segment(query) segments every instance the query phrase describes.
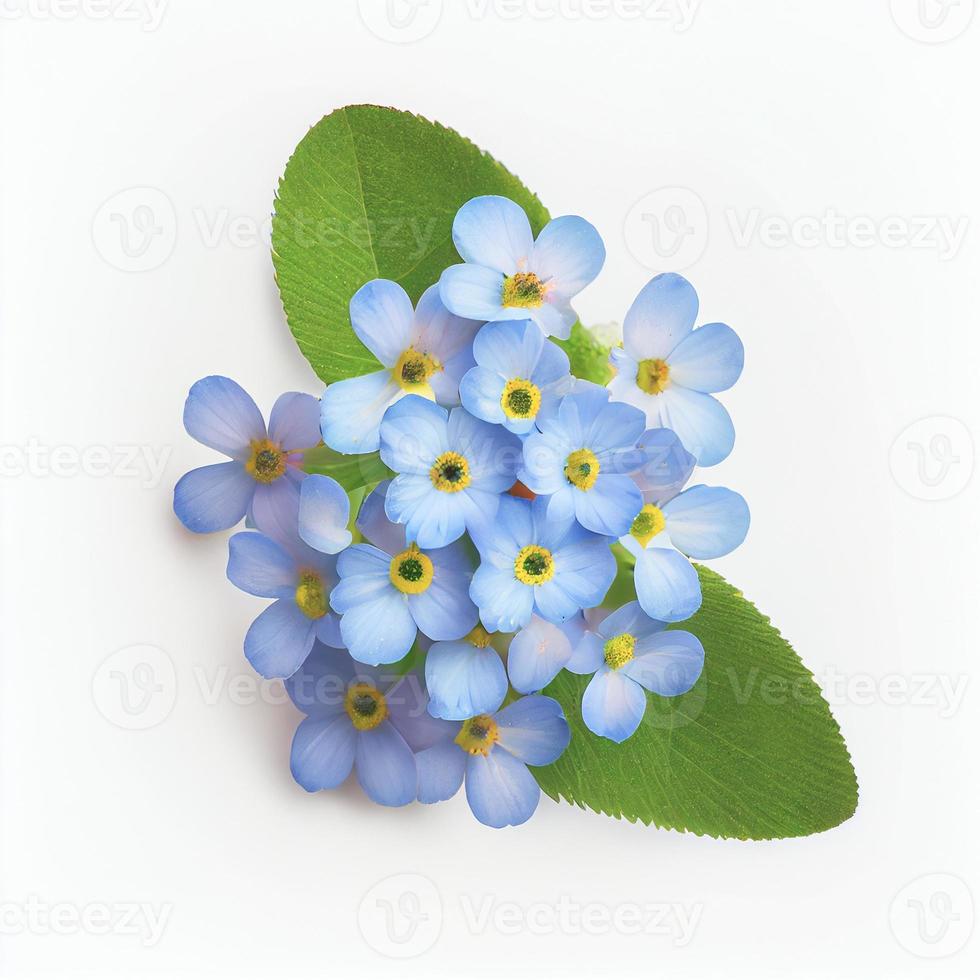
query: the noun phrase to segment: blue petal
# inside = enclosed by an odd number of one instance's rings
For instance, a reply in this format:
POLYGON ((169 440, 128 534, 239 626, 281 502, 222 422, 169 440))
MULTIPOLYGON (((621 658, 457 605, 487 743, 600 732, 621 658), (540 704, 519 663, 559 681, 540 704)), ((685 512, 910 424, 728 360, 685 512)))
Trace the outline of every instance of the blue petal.
POLYGON ((458 264, 449 267, 442 273, 439 283, 440 296, 445 306, 458 316, 479 320, 489 320, 526 317, 527 311, 509 310, 502 307, 503 275, 487 267, 468 264, 458 264))
POLYGON ((380 427, 380 452, 382 460, 396 472, 428 476, 429 471, 436 457, 450 448, 448 440, 448 416, 445 410, 432 402, 417 395, 407 395, 391 407, 385 414, 380 427))
POLYGON ((678 630, 668 630, 638 641, 634 650, 634 658, 621 668, 621 672, 648 690, 665 697, 677 696, 690 690, 697 681, 703 669, 705 652, 701 642, 689 632, 678 630))
POLYGON ((251 531, 234 534, 229 541, 229 558, 227 566, 227 577, 236 587, 252 595, 269 598, 286 598, 292 596, 298 584, 298 573, 293 559, 277 542, 263 534, 251 531))
POLYGON ((247 659, 254 669, 265 678, 285 678, 290 676, 303 664, 313 645, 315 637, 314 622, 303 614, 292 599, 279 599, 260 614, 250 627, 245 637, 244 650, 247 659))
POLYGON ((507 691, 507 675, 499 654, 491 647, 481 649, 465 641, 439 642, 433 644, 426 656, 425 669, 426 686, 430 696, 428 710, 434 717, 459 721, 481 714, 493 712, 499 707, 507 691))
POLYGON ((241 462, 235 460, 194 469, 182 476, 175 487, 173 505, 176 516, 187 529, 196 533, 206 533, 231 528, 242 520, 250 505, 257 484, 245 470, 241 462))
POLYGON ((406 546, 405 531, 404 527, 390 520, 385 513, 385 500, 390 481, 384 481, 376 487, 362 504, 357 518, 356 525, 361 534, 374 546, 392 556, 404 550, 406 546))
POLYGON ((450 799, 457 793, 463 781, 468 755, 451 739, 447 739, 417 754, 416 759, 418 774, 418 800, 423 803, 434 803, 450 799))
POLYGON ((518 699, 500 711, 495 717, 499 731, 498 745, 526 764, 534 766, 549 765, 559 758, 570 742, 571 733, 560 704, 552 698, 538 695, 534 695, 518 699))
MULTIPOLYGON (((602 664, 604 659, 603 648, 603 641, 592 631, 585 629, 576 636, 569 636, 573 643, 573 651, 572 656, 566 665, 566 669, 577 674, 594 674, 602 664)), ((570 625, 575 625, 574 619, 563 625, 567 632, 570 625)))
POLYGON ((250 396, 233 380, 220 376, 210 376, 197 381, 191 388, 184 407, 183 419, 186 431, 197 441, 230 457, 245 460, 249 455, 251 441, 266 438, 266 427, 261 413, 250 396))
POLYGON ((389 722, 383 722, 374 729, 358 732, 356 742, 356 769, 358 781, 370 799, 380 805, 393 806, 402 806, 416 799, 418 784, 415 757, 404 739, 389 722))
POLYGON ((632 406, 615 402, 609 402, 600 409, 586 430, 583 445, 591 449, 598 455, 623 447, 634 448, 646 428, 644 413, 632 406))
POLYGON ((462 318, 451 313, 441 301, 437 284, 426 288, 417 305, 411 345, 416 350, 434 357, 443 368, 430 377, 429 383, 440 405, 451 406, 459 403, 458 385, 463 373, 475 364, 472 354, 472 343, 482 325, 481 321, 462 318))
POLYGON ((711 395, 691 390, 678 385, 671 385, 652 401, 652 412, 648 411, 647 419, 652 426, 659 425, 673 430, 681 440, 685 448, 696 457, 700 466, 709 466, 717 464, 727 457, 731 451, 735 440, 735 430, 727 410, 711 395))
POLYGON ((350 516, 350 501, 347 494, 337 482, 328 476, 314 474, 306 477, 301 486, 298 520, 298 533, 307 544, 324 554, 337 554, 351 544, 352 536, 347 527, 350 516))
POLYGON ((472 505, 465 491, 453 494, 443 493, 434 487, 428 475, 407 474, 396 477, 389 486, 385 505, 387 515, 394 521, 406 525, 406 539, 415 542, 424 549, 443 547, 461 537, 466 529, 467 517, 472 505))
POLYGON ((319 426, 320 408, 319 400, 308 394, 296 392, 287 392, 280 396, 274 404, 270 417, 268 430, 270 440, 288 452, 313 448, 320 443, 321 435, 319 426))
POLYGON ((380 424, 388 408, 402 397, 403 391, 393 379, 390 370, 385 369, 358 377, 338 381, 328 386, 322 397, 320 425, 323 440, 330 448, 345 454, 369 453, 378 450, 380 443, 380 424))
POLYGON ((449 447, 465 457, 469 465, 470 483, 467 492, 478 490, 500 493, 510 489, 516 478, 517 469, 522 457, 522 442, 518 437, 498 426, 474 417, 462 408, 456 408, 450 411, 447 431, 449 447))
POLYGON ((477 335, 474 344, 474 356, 477 364, 492 371, 505 380, 520 378, 527 380, 531 378, 545 343, 542 333, 531 320, 512 320, 486 324, 477 335))
POLYGON ((617 474, 606 474, 601 472, 591 490, 574 492, 573 496, 576 518, 582 526, 598 534, 618 537, 628 532, 634 518, 643 506, 642 495, 633 480, 628 476, 617 474))
POLYGON ((530 622, 534 597, 533 588, 518 581, 513 574, 513 570, 499 569, 483 562, 474 574, 470 589, 470 595, 479 608, 481 621, 489 632, 513 632, 530 622))
POLYGON ((684 387, 703 392, 718 392, 728 389, 739 379, 744 363, 744 348, 737 334, 728 326, 722 323, 711 323, 696 329, 684 339, 670 355, 669 364, 671 380, 684 387))
POLYGON ((457 640, 471 631, 478 621, 478 610, 469 595, 469 587, 472 574, 472 568, 460 544, 426 552, 433 564, 433 578, 431 584, 423 593, 408 596, 408 607, 418 626, 426 636, 435 641, 457 640))
POLYGON ((534 528, 531 502, 524 499, 504 495, 500 500, 494 522, 478 530, 472 537, 483 561, 498 568, 512 569, 514 560, 522 547, 533 542, 534 528))
POLYGON ((512 200, 501 196, 488 195, 473 198, 461 207, 454 218, 452 233, 456 249, 465 262, 487 267, 508 276, 520 268, 526 268, 534 244, 531 228, 524 210, 512 200))
POLYGON ((667 531, 673 545, 685 554, 698 559, 716 558, 728 554, 742 543, 747 533, 750 521, 748 505, 741 495, 727 488, 698 485, 678 495, 663 508, 667 531))
POLYGON ((637 641, 645 640, 663 631, 666 625, 663 621, 653 619, 643 612, 641 605, 636 600, 625 604, 605 617, 595 630, 597 634, 603 641, 611 639, 623 633, 632 634, 637 641))
POLYGON ((480 366, 472 367, 460 381, 460 397, 463 407, 474 416, 491 423, 502 424, 508 419, 502 408, 501 399, 505 384, 504 378, 490 369, 480 366))
POLYGON ((567 479, 564 475, 565 461, 571 450, 570 445, 565 439, 550 432, 544 433, 533 433, 524 440, 522 462, 516 477, 536 494, 551 495, 569 487, 567 479))
POLYGON ((541 388, 552 384, 561 379, 567 379, 571 385, 570 370, 570 364, 567 353, 550 341, 546 341, 543 346, 536 366, 530 377, 533 382, 541 388))
POLYGON ((354 676, 356 666, 346 650, 330 649, 317 642, 301 667, 285 680, 285 690, 298 709, 311 716, 328 717, 344 711, 344 701, 348 684, 354 676))
POLYGON ((665 273, 654 278, 641 290, 625 317, 623 326, 625 350, 637 361, 654 358, 665 359, 692 330, 697 316, 698 300, 695 290, 686 279, 674 273, 665 273))
POLYGON ((568 638, 559 627, 539 617, 532 617, 530 623, 513 638, 509 646, 507 669, 511 684, 520 694, 540 691, 550 683, 571 658, 572 649, 568 638))
POLYGON ((598 275, 605 261, 605 249, 601 238, 594 226, 580 216, 561 216, 550 221, 543 229, 535 242, 529 268, 547 283, 554 292, 566 298, 571 298, 592 282, 598 275))
POLYGON ((701 590, 696 570, 685 557, 675 550, 656 547, 651 547, 638 554, 634 574, 634 582, 638 599, 645 613, 654 619, 666 622, 680 622, 692 616, 701 605, 701 590))
POLYGON ((381 278, 367 282, 355 293, 350 302, 350 317, 355 334, 385 367, 391 368, 410 345, 412 328, 415 314, 411 301, 404 289, 396 283, 381 278))
POLYGON ((295 733, 291 747, 290 768, 295 781, 309 792, 338 787, 348 777, 354 764, 355 752, 355 730, 345 712, 324 718, 308 717, 301 722, 295 733))
POLYGON ((517 826, 525 822, 533 815, 540 797, 540 789, 525 764, 503 749, 495 748, 486 756, 479 755, 471 756, 467 762, 465 780, 467 800, 473 813, 480 822, 491 827, 517 826))
MULTIPOLYGON (((452 738, 458 733, 458 724, 436 718, 427 710, 429 701, 422 678, 413 670, 399 677, 385 693, 390 721, 415 753, 425 750, 447 738, 452 738)), ((397 667, 391 671, 397 673, 397 667)))
POLYGON ((554 584, 579 608, 589 608, 599 604, 611 586, 616 574, 616 561, 605 539, 590 535, 577 540, 570 539, 553 549, 555 576, 548 585, 554 584))
POLYGON ((568 340, 572 326, 577 318, 575 311, 559 296, 547 298, 541 306, 529 309, 515 308, 506 308, 506 311, 519 316, 529 313, 531 318, 538 326, 546 337, 555 337, 561 340, 568 340))
POLYGON ((697 461, 684 447, 677 435, 671 429, 655 428, 647 430, 639 440, 638 447, 645 452, 647 459, 642 469, 633 474, 634 481, 643 493, 645 501, 661 506, 679 493, 690 477, 697 461))
POLYGON ((642 688, 634 681, 621 672, 602 666, 589 683, 583 696, 582 717, 587 727, 596 734, 620 743, 630 737, 638 728, 646 708, 646 697, 642 688))
POLYGON ((415 639, 417 630, 404 596, 388 581, 386 572, 384 581, 369 575, 356 575, 343 578, 331 595, 331 603, 338 612, 342 612, 340 629, 343 640, 355 660, 373 666, 396 662, 408 652, 415 639))
POLYGON ((274 538, 288 550, 292 548, 293 543, 298 542, 298 516, 301 481, 305 475, 287 469, 285 474, 270 484, 257 483, 248 515, 252 525, 267 535, 274 538))

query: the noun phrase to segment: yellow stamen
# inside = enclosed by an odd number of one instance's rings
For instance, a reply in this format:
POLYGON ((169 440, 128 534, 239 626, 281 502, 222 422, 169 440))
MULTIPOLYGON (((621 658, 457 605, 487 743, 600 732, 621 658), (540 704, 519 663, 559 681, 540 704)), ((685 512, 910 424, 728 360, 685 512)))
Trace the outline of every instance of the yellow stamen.
POLYGON ((430 470, 430 478, 433 484, 438 490, 449 493, 456 493, 466 488, 470 484, 469 464, 465 457, 455 452, 449 451, 439 455, 430 470))
POLYGON ((645 504, 633 521, 630 529, 630 533, 644 549, 652 539, 664 530, 666 522, 663 512, 653 504, 645 504))
POLYGON ((271 483, 284 474, 286 467, 286 456, 279 446, 267 439, 254 440, 250 443, 251 455, 245 464, 245 469, 253 479, 260 483, 267 484, 271 483))
POLYGON ((429 557, 419 550, 418 546, 413 542, 406 550, 393 557, 390 564, 389 576, 392 583, 398 590, 406 594, 416 595, 425 592, 432 583, 433 579, 433 564, 429 557))
POLYGON ((618 670, 633 659, 636 639, 632 634, 622 633, 607 641, 604 645, 604 656, 605 662, 612 670, 618 670))
POLYGON ((529 380, 516 378, 508 381, 505 386, 501 398, 501 406, 506 416, 511 419, 534 419, 539 411, 541 401, 540 389, 529 380))
POLYGON ((640 389, 652 395, 660 394, 670 384, 670 369, 666 361, 658 358, 640 360, 635 381, 640 389))
POLYGON ((584 448, 573 452, 567 457, 564 472, 569 483, 584 491, 590 490, 595 483, 600 471, 600 465, 597 458, 593 452, 584 448))
POLYGON ((472 755, 488 755, 499 737, 498 725, 490 715, 478 715, 463 722, 455 741, 462 749, 472 755))
POLYGON ((310 619, 317 619, 325 615, 328 609, 327 593, 322 580, 316 572, 307 570, 302 572, 295 593, 295 601, 300 610, 310 619))
POLYGON ((492 634, 485 629, 479 622, 463 640, 478 648, 484 649, 491 644, 492 634))
POLYGON ((410 347, 403 352, 392 370, 393 377, 403 390, 413 393, 428 395, 432 394, 428 379, 443 367, 432 355, 416 351, 410 347))
POLYGON ((546 288, 536 274, 528 272, 518 272, 504 279, 502 290, 502 304, 506 307, 536 308, 542 305, 546 288))
POLYGON ((515 560, 514 567, 515 577, 524 584, 533 585, 538 585, 549 581, 554 575, 554 562, 550 551, 537 545, 530 545, 521 549, 515 560))
POLYGON ((350 686, 345 697, 344 707, 355 728, 361 731, 371 730, 381 724, 389 716, 385 698, 378 689, 368 683, 355 683, 350 686))

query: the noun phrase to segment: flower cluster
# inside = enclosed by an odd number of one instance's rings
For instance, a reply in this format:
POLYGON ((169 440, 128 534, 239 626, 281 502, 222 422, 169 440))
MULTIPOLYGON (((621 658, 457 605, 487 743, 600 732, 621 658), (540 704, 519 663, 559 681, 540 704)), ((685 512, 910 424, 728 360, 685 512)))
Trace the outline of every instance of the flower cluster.
POLYGON ((595 735, 622 743, 642 722, 649 693, 670 698, 689 691, 701 675, 706 651, 694 633, 676 628, 702 605, 698 574, 690 560, 724 556, 744 540, 750 518, 744 498, 728 488, 688 484, 695 467, 716 465, 733 449, 734 426, 715 394, 733 386, 741 373, 744 349, 733 330, 720 322, 695 327, 699 303, 692 285, 674 273, 657 276, 643 288, 624 318, 622 345, 610 353, 611 379, 605 387, 574 377, 562 346, 576 318, 569 302, 600 273, 606 254, 597 230, 580 216, 557 217, 535 238, 523 209, 504 197, 477 197, 459 209, 452 236, 463 262, 446 269, 415 305, 398 283, 378 279, 362 285, 350 302, 352 329, 382 366, 373 373, 332 383, 320 399, 293 392, 278 398, 267 426, 253 400, 230 379, 209 376, 192 386, 184 411, 185 427, 194 438, 231 459, 187 473, 175 488, 174 511, 187 528, 198 533, 247 525, 230 539, 227 576, 240 590, 272 601, 247 631, 244 655, 263 677, 284 678, 291 699, 305 715, 294 736, 290 769, 309 792, 338 786, 353 772, 371 800, 392 806, 449 799, 463 786, 475 817, 493 828, 524 823, 534 812, 541 792, 530 768, 554 763, 569 744, 571 732, 560 703, 541 693, 563 670, 590 676, 580 704, 582 721, 595 735), (323 445, 341 454, 377 454, 392 477, 350 493, 312 462, 323 445), (603 605, 617 575, 633 581, 635 598, 612 610, 603 605))

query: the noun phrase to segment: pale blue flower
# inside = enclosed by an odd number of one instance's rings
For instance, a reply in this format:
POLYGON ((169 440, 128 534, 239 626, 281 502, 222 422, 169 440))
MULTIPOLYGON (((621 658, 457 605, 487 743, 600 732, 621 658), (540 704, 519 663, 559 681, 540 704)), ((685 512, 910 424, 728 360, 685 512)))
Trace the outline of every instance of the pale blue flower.
POLYGON ((688 558, 705 559, 721 557, 739 546, 747 535, 750 519, 748 506, 742 496, 727 488, 698 485, 666 498, 648 493, 627 534, 620 538, 620 542, 635 558, 634 580, 637 596, 644 611, 653 618, 667 622, 680 622, 692 616, 700 607, 702 599, 698 574, 688 558))
POLYGON ((523 435, 533 430, 537 416, 555 409, 559 400, 572 386, 568 357, 560 348, 545 339, 538 327, 530 320, 489 323, 476 335, 473 351, 477 366, 470 369, 459 384, 462 405, 473 415, 486 421, 501 424, 510 431, 523 435))
POLYGON ((540 798, 540 788, 527 766, 545 766, 559 758, 570 742, 570 729, 558 702, 539 694, 517 700, 495 713, 490 712, 467 719, 460 727, 455 739, 447 738, 416 754, 419 783, 418 799, 425 804, 452 798, 465 780, 467 801, 479 822, 494 828, 520 825, 532 817, 540 798))
MULTIPOLYGON (((259 530, 238 532, 230 538, 227 576, 232 583, 249 594, 275 600, 252 624, 245 637, 244 649, 247 658, 256 671, 264 677, 290 677, 304 662, 316 638, 333 647, 343 646, 336 616, 331 611, 328 598, 336 582, 336 558, 311 548, 297 535, 298 515, 294 509, 290 522, 259 525, 259 530)), ((329 510, 333 515, 331 526, 321 525, 320 534, 338 551, 351 541, 346 529, 349 507, 347 493, 328 477, 316 477, 315 492, 319 499, 316 508, 323 516, 329 510), (329 494, 333 499, 329 506, 324 500, 329 494)))
POLYGON ((406 537, 423 548, 441 548, 458 539, 465 531, 494 520, 501 493, 512 487, 521 453, 520 439, 504 429, 473 417, 461 407, 448 411, 418 396, 410 395, 388 409, 381 426, 381 459, 399 475, 391 482, 386 499, 386 512, 391 520, 406 525, 406 537))
POLYGON ((350 301, 351 322, 356 335, 383 365, 382 370, 332 383, 322 397, 321 427, 324 443, 341 453, 367 453, 379 449, 379 426, 386 409, 407 394, 421 395, 449 408, 459 404, 459 380, 473 364, 472 341, 481 323, 453 315, 442 305, 436 285, 429 288, 422 295, 415 311, 405 290, 397 283, 377 278, 362 286, 350 301))
POLYGON ((646 426, 643 414, 632 406, 609 401, 609 391, 596 385, 589 385, 563 397, 555 414, 539 422, 540 432, 529 435, 524 442, 523 463, 517 476, 531 491, 547 498, 548 521, 562 522, 574 519, 584 527, 599 534, 618 536, 625 533, 642 504, 641 493, 630 474, 642 468, 649 458, 647 451, 637 448, 646 426))
POLYGON ((474 567, 462 542, 435 549, 420 549, 416 543, 406 540, 405 527, 388 521, 383 508, 388 484, 382 484, 365 500, 356 524, 369 543, 353 545, 340 555, 336 566, 340 581, 330 595, 331 606, 340 616, 341 637, 355 660, 370 665, 393 663, 403 658, 415 642, 419 629, 432 640, 459 640, 477 625, 478 612, 468 593, 474 567))
POLYGON ((460 316, 489 321, 533 319, 545 335, 567 339, 576 317, 569 301, 596 278, 605 260, 605 249, 597 230, 580 216, 564 216, 549 221, 535 241, 525 210, 511 200, 500 196, 485 196, 472 199, 458 211, 453 224, 453 241, 464 262, 445 269, 439 283, 442 300, 449 309, 460 316))
POLYGON ((309 792, 335 788, 344 782, 354 768, 362 789, 373 802, 389 806, 402 806, 417 798, 418 784, 415 754, 446 738, 453 728, 427 714, 424 690, 415 675, 386 676, 353 661, 344 650, 330 650, 318 643, 304 664, 285 683, 292 702, 307 716, 298 726, 292 742, 290 766, 294 779, 309 792))
POLYGON ((481 563, 473 577, 469 595, 479 607, 482 624, 489 631, 512 632, 530 624, 533 612, 553 623, 560 623, 574 615, 582 608, 597 605, 606 594, 616 574, 616 563, 606 538, 588 531, 572 520, 552 521, 547 515, 547 500, 539 498, 532 502, 507 496, 501 498, 495 522, 474 532, 473 539, 480 553, 481 563))
POLYGON ((582 716, 587 727, 596 734, 616 742, 623 742, 635 732, 642 720, 647 705, 646 690, 665 697, 674 697, 689 691, 698 680, 704 665, 704 649, 697 637, 686 631, 665 629, 665 624, 646 616, 637 602, 629 602, 593 627, 582 621, 575 623, 580 634, 567 668, 576 674, 594 674, 583 695, 582 716))
POLYGON ((610 361, 617 374, 609 384, 614 399, 634 406, 644 411, 649 426, 672 429, 702 466, 714 465, 729 456, 736 436, 729 413, 710 393, 723 391, 735 384, 743 368, 744 348, 736 333, 724 323, 711 323, 693 330, 698 310, 698 296, 688 280, 671 272, 655 277, 642 289, 625 317, 623 347, 612 349, 610 361))
POLYGON ((209 376, 194 383, 185 402, 183 418, 186 430, 194 439, 229 457, 231 461, 199 467, 182 476, 175 487, 173 505, 177 517, 190 530, 199 533, 230 529, 248 515, 257 524, 283 520, 281 515, 296 511, 300 484, 306 475, 302 468, 304 452, 320 444, 318 400, 309 395, 291 391, 280 396, 273 407, 268 429, 254 401, 235 381, 221 376, 209 376))

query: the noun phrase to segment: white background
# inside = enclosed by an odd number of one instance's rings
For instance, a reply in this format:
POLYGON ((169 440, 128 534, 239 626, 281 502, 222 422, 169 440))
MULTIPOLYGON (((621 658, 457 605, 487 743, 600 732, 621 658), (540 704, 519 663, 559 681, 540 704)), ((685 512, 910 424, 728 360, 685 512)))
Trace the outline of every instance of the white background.
POLYGON ((386 21, 384 4, 183 0, 2 0, 3 143, 2 380, 2 865, 0 869, 0 974, 27 977, 689 977, 975 977, 980 939, 967 939, 977 889, 977 567, 980 527, 971 449, 978 432, 980 146, 976 133, 980 22, 969 23, 973 0, 949 7, 913 1, 702 0, 690 24, 672 0, 635 19, 631 2, 423 3, 402 29, 386 21), (683 265, 702 296, 701 320, 732 323, 748 348, 746 372, 726 400, 740 433, 733 456, 707 476, 744 492, 755 518, 746 546, 715 566, 771 616, 828 690, 860 776, 861 806, 848 824, 807 840, 766 843, 722 842, 629 825, 546 800, 522 829, 494 833, 472 821, 464 801, 393 811, 368 805, 356 788, 310 797, 290 780, 287 749, 299 714, 270 690, 250 695, 240 637, 261 606, 225 581, 226 535, 191 537, 169 509, 175 479, 215 456, 186 437, 179 418, 188 386, 210 372, 236 377, 266 409, 283 389, 320 390, 286 330, 261 227, 287 157, 311 124, 335 107, 356 102, 394 103, 456 128, 501 159, 557 213, 579 212, 596 224, 608 244, 607 268, 576 304, 586 323, 617 321, 652 271, 683 265), (600 917, 635 905, 667 908, 662 935, 565 920, 558 913, 560 899, 600 917), (161 936, 129 928, 121 917, 132 902, 166 916, 161 936), (678 911, 698 916, 692 937, 680 936, 678 911), (957 248, 942 238, 940 227, 966 229, 957 248), (383 902, 394 901, 389 941, 383 902), (799 240, 780 245, 780 225, 799 240), (398 963, 384 951, 419 954, 398 963))

